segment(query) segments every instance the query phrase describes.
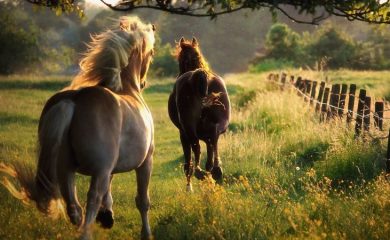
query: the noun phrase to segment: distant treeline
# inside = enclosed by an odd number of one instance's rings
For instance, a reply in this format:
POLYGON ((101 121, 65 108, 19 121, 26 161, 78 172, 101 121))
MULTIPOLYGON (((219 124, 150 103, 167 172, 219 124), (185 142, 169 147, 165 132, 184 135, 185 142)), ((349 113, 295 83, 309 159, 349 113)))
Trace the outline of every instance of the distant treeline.
POLYGON ((257 72, 280 68, 297 67, 320 69, 338 69, 343 68, 359 70, 381 70, 390 69, 390 33, 387 27, 382 26, 372 27, 364 40, 358 40, 345 31, 329 22, 311 33, 307 32, 299 34, 291 29, 285 24, 276 24, 272 25, 266 36, 265 45, 265 49, 253 61, 250 70, 257 72))
MULTIPOLYGON (((358 22, 351 23, 340 18, 332 18, 330 22, 336 24, 339 28, 331 32, 332 27, 326 25, 318 29, 314 26, 293 23, 281 15, 278 20, 288 25, 272 25, 273 19, 269 11, 245 11, 218 17, 217 20, 211 21, 207 18, 196 18, 167 14, 150 10, 138 10, 130 13, 139 15, 143 20, 156 24, 157 28, 156 54, 151 69, 151 74, 158 76, 168 76, 175 77, 178 73, 178 66, 173 55, 176 43, 182 36, 188 38, 197 37, 204 55, 214 70, 221 74, 230 72, 247 71, 249 64, 252 70, 258 71, 262 69, 281 65, 295 67, 314 67, 318 64, 330 68, 345 67, 359 69, 367 68, 372 69, 383 69, 389 67, 389 45, 385 43, 389 38, 389 27, 382 28, 358 22), (256 57, 258 52, 262 53, 256 57)), ((114 20, 124 13, 97 10, 95 15, 89 14, 89 19, 80 19, 76 14, 56 16, 54 12, 47 9, 34 10, 32 5, 23 0, 0 1, 0 74, 30 73, 45 74, 75 74, 78 70, 78 63, 92 35, 103 31, 112 25, 114 20)))

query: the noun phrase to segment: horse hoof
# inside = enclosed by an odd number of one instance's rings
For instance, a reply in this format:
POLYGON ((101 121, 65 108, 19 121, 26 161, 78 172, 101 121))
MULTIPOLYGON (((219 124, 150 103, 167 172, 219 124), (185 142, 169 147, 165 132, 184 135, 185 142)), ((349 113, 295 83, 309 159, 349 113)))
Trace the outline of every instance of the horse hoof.
POLYGON ((213 169, 211 171, 212 176, 214 180, 216 180, 217 183, 222 183, 223 176, 223 172, 221 167, 217 166, 219 167, 213 167, 213 169))
POLYGON ((79 215, 72 215, 74 216, 70 216, 70 220, 72 224, 78 227, 80 227, 82 223, 82 217, 79 215))
POLYGON ((202 180, 204 180, 206 175, 205 171, 204 171, 198 167, 198 168, 195 169, 194 175, 197 179, 202 180))
POLYGON ((210 162, 211 163, 207 162, 205 168, 206 171, 209 172, 212 170, 213 166, 214 165, 210 162))
POLYGON ((184 166, 184 171, 186 176, 191 176, 193 173, 193 166, 194 165, 190 164, 185 163, 184 166))
POLYGON ((193 192, 192 184, 187 184, 186 189, 187 192, 193 192))
POLYGON ((113 212, 109 210, 99 210, 98 215, 97 213, 96 221, 100 223, 102 228, 104 228, 108 229, 112 228, 114 223, 113 212))
POLYGON ((69 218, 72 224, 76 226, 80 227, 82 223, 82 211, 81 207, 75 206, 70 206, 67 210, 69 218))

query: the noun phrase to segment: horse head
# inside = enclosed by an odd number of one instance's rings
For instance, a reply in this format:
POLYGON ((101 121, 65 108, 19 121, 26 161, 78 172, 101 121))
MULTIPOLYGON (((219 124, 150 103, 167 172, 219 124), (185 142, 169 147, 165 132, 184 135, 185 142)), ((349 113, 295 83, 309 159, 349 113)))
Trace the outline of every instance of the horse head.
POLYGON ((136 42, 129 55, 128 64, 127 66, 123 68, 121 73, 123 85, 126 86, 126 82, 130 86, 138 91, 142 90, 146 85, 146 76, 154 54, 154 46, 155 38, 154 36, 155 26, 151 24, 147 25, 137 22, 135 23, 131 22, 126 18, 122 18, 120 24, 120 29, 125 32, 131 34, 132 31, 136 42))
POLYGON ((206 70, 207 71, 209 70, 208 65, 208 64, 205 60, 200 50, 198 41, 194 36, 192 40, 193 41, 190 41, 186 40, 182 37, 179 42, 178 46, 177 47, 177 58, 179 63, 180 75, 181 75, 186 72, 196 70, 194 69, 202 68, 206 70))
POLYGON ((68 89, 78 89, 82 87, 99 85, 107 88, 114 92, 119 92, 126 93, 132 91, 140 92, 145 85, 146 77, 154 52, 154 45, 155 39, 154 35, 155 27, 151 24, 145 24, 136 17, 122 17, 119 22, 119 29, 117 26, 112 29, 92 37, 92 41, 89 46, 84 58, 80 62, 81 71, 75 78, 68 89))

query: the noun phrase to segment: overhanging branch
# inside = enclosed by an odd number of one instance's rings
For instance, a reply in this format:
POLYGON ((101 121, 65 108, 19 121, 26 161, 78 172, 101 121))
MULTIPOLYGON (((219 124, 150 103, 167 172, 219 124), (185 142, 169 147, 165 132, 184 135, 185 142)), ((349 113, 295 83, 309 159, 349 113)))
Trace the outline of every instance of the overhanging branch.
MULTIPOLYGON (((298 23, 317 24, 332 15, 346 18, 351 21, 356 20, 370 23, 381 24, 390 24, 390 0, 353 0, 349 1, 331 0, 324 1, 318 0, 119 0, 116 4, 111 3, 106 0, 99 0, 109 8, 115 11, 131 11, 135 9, 152 9, 166 12, 174 14, 198 17, 209 17, 213 19, 218 16, 235 12, 245 9, 257 10, 264 8, 268 8, 272 11, 276 9, 281 13, 293 21, 298 23), (311 15, 311 20, 303 20, 300 16, 302 14, 311 15), (293 14, 285 8, 293 6, 296 10, 293 14)), ((72 8, 69 6, 76 6, 80 0, 25 0, 31 3, 52 8, 61 8, 66 11, 72 8)))

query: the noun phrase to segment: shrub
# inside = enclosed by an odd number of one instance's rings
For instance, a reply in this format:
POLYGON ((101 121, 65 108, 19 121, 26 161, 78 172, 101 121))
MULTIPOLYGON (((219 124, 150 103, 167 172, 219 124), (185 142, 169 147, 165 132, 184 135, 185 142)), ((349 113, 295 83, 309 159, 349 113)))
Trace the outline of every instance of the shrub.
POLYGON ((327 66, 332 69, 345 68, 349 68, 352 66, 357 54, 356 45, 353 40, 348 38, 346 35, 332 27, 325 27, 324 29, 320 29, 317 33, 318 35, 313 42, 309 43, 306 49, 307 53, 314 62, 318 62, 323 59, 327 59, 327 66))
POLYGON ((176 76, 178 73, 178 65, 176 60, 174 56, 173 55, 173 47, 168 43, 164 45, 161 44, 161 42, 158 37, 156 43, 156 53, 154 57, 153 62, 151 66, 151 74, 152 74, 158 77, 169 77, 176 76))
POLYGON ((249 66, 249 71, 253 73, 257 73, 264 72, 281 69, 285 69, 292 68, 294 67, 294 63, 291 61, 290 61, 283 59, 263 59, 256 63, 249 66))

